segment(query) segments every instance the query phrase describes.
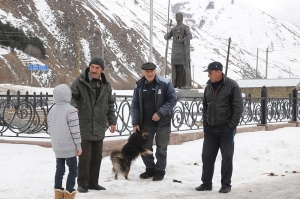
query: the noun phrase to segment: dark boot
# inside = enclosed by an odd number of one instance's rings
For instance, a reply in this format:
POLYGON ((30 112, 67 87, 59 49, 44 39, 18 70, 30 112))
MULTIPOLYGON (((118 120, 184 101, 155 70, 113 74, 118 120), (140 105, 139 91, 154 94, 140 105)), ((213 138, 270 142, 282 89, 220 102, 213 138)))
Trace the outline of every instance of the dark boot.
POLYGON ((219 193, 227 193, 231 191, 231 186, 226 185, 222 185, 221 190, 220 188, 219 193))
POLYGON ((154 176, 154 173, 145 172, 141 174, 140 173, 140 178, 143 179, 147 179, 154 176))
POLYGON ((200 191, 211 191, 212 189, 212 185, 202 184, 201 185, 195 188, 195 190, 200 191))

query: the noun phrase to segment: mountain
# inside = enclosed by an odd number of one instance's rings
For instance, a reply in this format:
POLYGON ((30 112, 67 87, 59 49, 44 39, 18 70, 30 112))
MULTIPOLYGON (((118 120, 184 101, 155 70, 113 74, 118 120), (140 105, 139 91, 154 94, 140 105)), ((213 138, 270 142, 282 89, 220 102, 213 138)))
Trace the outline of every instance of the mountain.
MULTIPOLYGON (((2 46, 0 50, 0 83, 31 84, 35 86, 54 86, 61 83, 71 84, 74 78, 78 76, 78 69, 84 70, 92 56, 99 55, 103 57, 106 63, 106 68, 105 72, 114 89, 133 89, 136 80, 141 76, 140 65, 149 60, 150 14, 150 0, 61 0, 57 1, 49 0, 1 0, 0 5, 0 20, 4 23, 8 22, 21 29, 27 34, 37 35, 45 44, 47 56, 43 59, 34 58, 18 50, 12 51, 2 46), (45 64, 49 66, 49 71, 28 71, 27 64, 45 64)), ((229 37, 231 37, 229 62, 227 75, 234 79, 257 78, 295 78, 299 77, 300 29, 288 23, 280 21, 256 8, 233 0, 216 0, 212 1, 186 0, 171 0, 169 17, 174 21, 175 12, 182 12, 184 16, 184 23, 190 26, 193 37, 191 41, 191 52, 192 78, 200 85, 204 85, 207 80, 207 73, 202 72, 211 61, 219 61, 226 65, 229 37), (268 47, 268 66, 266 69, 267 49, 268 47)), ((167 30, 168 18, 168 1, 162 1, 154 0, 153 7, 153 61, 159 66, 158 70, 160 74, 167 44, 163 37, 167 30)), ((170 60, 171 46, 172 41, 170 40, 167 60, 170 60)), ((167 76, 170 80, 170 66, 168 62, 167 76)))

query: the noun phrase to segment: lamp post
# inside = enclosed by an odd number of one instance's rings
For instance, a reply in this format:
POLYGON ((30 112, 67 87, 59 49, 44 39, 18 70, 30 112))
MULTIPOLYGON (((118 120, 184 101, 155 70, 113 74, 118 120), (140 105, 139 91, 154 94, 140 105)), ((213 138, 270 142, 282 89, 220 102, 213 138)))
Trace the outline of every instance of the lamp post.
POLYGON ((149 62, 153 62, 153 0, 150 0, 150 47, 149 58, 149 62))

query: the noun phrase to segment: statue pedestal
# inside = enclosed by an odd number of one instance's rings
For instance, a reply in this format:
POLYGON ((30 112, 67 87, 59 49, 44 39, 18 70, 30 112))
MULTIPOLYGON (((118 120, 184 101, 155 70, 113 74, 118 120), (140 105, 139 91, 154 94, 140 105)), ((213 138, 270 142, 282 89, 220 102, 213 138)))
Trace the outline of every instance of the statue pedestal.
POLYGON ((200 98, 204 96, 204 89, 175 89, 175 90, 177 97, 178 98, 182 99, 183 98, 200 98))

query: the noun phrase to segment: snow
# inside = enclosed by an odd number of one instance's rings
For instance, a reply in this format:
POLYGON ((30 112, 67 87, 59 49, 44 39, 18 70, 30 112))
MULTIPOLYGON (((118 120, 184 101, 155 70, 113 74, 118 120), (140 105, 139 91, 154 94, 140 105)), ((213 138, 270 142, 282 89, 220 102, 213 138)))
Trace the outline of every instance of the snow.
MULTIPOLYGON (((298 190, 300 183, 300 166, 299 162, 300 158, 300 128, 294 127, 288 127, 272 131, 264 131, 240 133, 235 136, 234 170, 232 180, 232 192, 222 195, 222 198, 238 199, 243 198, 299 198, 300 194, 298 190), (273 172, 276 176, 268 176, 273 172)), ((83 199, 87 198, 91 199, 100 197, 109 199, 120 198, 128 199, 135 198, 150 198, 154 199, 169 198, 198 198, 202 196, 209 199, 220 198, 218 191, 220 187, 220 171, 221 159, 219 154, 216 161, 213 182, 213 190, 209 192, 198 192, 193 189, 201 183, 202 162, 201 157, 203 139, 193 141, 184 143, 181 145, 170 145, 168 148, 168 160, 165 179, 160 182, 154 182, 149 179, 143 180, 139 178, 139 174, 144 172, 145 168, 141 158, 137 158, 133 163, 129 175, 130 181, 126 181, 123 176, 119 176, 119 180, 114 180, 114 175, 111 170, 112 166, 109 157, 104 157, 102 162, 99 183, 108 190, 99 192, 93 190, 86 194, 78 193, 76 199, 83 199), (181 181, 181 183, 173 182, 173 180, 181 181)), ((38 198, 43 199, 54 197, 53 186, 54 186, 55 158, 54 153, 51 148, 45 148, 33 145, 13 144, 5 144, 0 142, 0 199, 38 198)), ((53 88, 44 88, 21 86, 9 84, 0 84, 0 90, 10 89, 15 92, 19 90, 22 92, 28 91, 31 95, 34 91, 38 94, 41 92, 52 95, 53 88)), ((116 95, 132 95, 132 90, 116 91, 116 95)), ((119 137, 115 136, 104 139, 106 140, 127 139, 124 137, 119 137)), ((15 138, 6 138, 4 139, 17 140, 15 139, 33 140, 33 138, 15 138)), ((45 141, 45 139, 34 139, 40 141, 45 141)), ((66 171, 64 182, 67 175, 66 171)))
MULTIPOLYGON (((180 145, 169 145, 168 150, 168 161, 164 180, 160 182, 155 182, 150 179, 145 180, 139 179, 139 174, 143 172, 145 168, 141 158, 139 157, 133 162, 129 175, 130 181, 126 181, 123 176, 119 176, 119 180, 114 180, 114 175, 112 172, 112 165, 109 157, 103 157, 100 175, 99 184, 105 187, 107 191, 96 191, 92 190, 87 193, 77 193, 76 199, 95 198, 105 198, 109 199, 116 198, 128 199, 135 198, 150 198, 154 199, 169 198, 228 198, 232 199, 249 198, 299 198, 300 194, 298 190, 300 183, 300 166, 299 162, 300 156, 300 130, 296 127, 288 127, 270 131, 266 131, 239 133, 235 137, 234 169, 232 179, 232 192, 220 195, 218 191, 220 187, 220 172, 221 158, 219 153, 216 161, 213 182, 213 190, 205 192, 197 192, 194 188, 201 184, 202 163, 201 158, 203 139, 187 142, 180 145), (269 176, 272 172, 275 176, 269 176), (181 182, 174 182, 176 180, 181 182)), ((42 199, 54 198, 54 193, 53 188, 54 184, 55 162, 55 158, 54 153, 51 148, 45 148, 33 145, 13 144, 8 144, 0 143, 0 174, 1 178, 0 195, 0 199, 38 198, 42 199)), ((67 174, 64 177, 64 183, 67 174)))

